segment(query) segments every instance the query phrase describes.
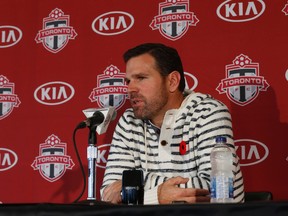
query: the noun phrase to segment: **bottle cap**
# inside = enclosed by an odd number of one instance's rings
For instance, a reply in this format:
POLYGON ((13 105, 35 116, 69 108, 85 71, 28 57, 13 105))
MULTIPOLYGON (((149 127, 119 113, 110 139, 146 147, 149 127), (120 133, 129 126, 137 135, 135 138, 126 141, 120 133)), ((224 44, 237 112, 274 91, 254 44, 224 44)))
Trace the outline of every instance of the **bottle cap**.
POLYGON ((216 137, 216 143, 222 143, 225 142, 223 143, 227 142, 227 141, 226 137, 221 136, 217 136, 219 137, 216 137))

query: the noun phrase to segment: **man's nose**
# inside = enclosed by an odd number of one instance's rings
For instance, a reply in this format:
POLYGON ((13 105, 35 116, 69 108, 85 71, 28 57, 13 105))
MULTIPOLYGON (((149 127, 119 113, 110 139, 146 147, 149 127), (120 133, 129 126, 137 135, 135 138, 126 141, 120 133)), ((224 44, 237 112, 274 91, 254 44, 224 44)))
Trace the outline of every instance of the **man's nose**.
POLYGON ((139 90, 138 89, 136 85, 133 81, 130 81, 128 85, 127 84, 128 89, 127 87, 128 93, 134 92, 139 90))

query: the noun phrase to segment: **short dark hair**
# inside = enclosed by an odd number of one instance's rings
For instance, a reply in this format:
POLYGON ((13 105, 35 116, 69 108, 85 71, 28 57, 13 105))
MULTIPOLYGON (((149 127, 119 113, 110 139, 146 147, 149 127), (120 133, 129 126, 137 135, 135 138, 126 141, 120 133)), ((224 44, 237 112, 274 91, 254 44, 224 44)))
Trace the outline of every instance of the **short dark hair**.
POLYGON ((168 76, 171 72, 176 71, 180 72, 180 81, 178 89, 182 92, 184 91, 185 85, 184 71, 181 59, 176 49, 165 45, 160 43, 145 43, 140 45, 139 45, 126 51, 123 56, 124 62, 127 63, 129 59, 147 53, 151 55, 155 60, 156 64, 156 66, 159 70, 160 74, 164 77, 168 76))

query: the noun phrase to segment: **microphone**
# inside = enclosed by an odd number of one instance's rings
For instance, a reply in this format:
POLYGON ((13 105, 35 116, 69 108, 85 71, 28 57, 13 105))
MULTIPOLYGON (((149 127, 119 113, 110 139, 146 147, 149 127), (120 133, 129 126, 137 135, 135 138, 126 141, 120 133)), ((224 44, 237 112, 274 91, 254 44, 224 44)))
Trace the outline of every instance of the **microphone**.
POLYGON ((97 126, 101 124, 104 120, 105 117, 104 116, 102 112, 100 111, 95 111, 92 116, 92 117, 87 118, 86 121, 83 122, 85 122, 87 127, 97 126))
POLYGON ((83 122, 82 123, 82 128, 96 126, 96 130, 99 135, 105 133, 107 130, 109 123, 116 118, 117 114, 117 113, 114 107, 110 106, 103 108, 90 108, 83 110, 82 111, 86 117, 87 119, 83 122))

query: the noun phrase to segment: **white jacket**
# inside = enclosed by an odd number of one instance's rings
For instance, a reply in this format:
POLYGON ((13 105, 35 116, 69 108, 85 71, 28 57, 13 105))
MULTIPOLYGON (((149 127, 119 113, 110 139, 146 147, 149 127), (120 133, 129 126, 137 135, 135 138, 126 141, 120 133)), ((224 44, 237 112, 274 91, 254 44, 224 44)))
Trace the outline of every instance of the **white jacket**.
POLYGON ((119 120, 114 133, 101 189, 101 195, 106 186, 117 180, 121 180, 123 170, 132 169, 143 169, 145 182, 144 189, 144 204, 158 204, 157 190, 159 185, 169 178, 179 176, 191 178, 186 185, 180 185, 180 187, 199 188, 210 189, 210 174, 211 170, 210 157, 210 153, 215 143, 216 136, 225 136, 229 145, 234 152, 234 202, 243 202, 244 198, 244 187, 242 175, 235 149, 233 137, 231 117, 229 111, 225 105, 209 96, 204 94, 191 92, 182 103, 181 108, 167 111, 163 121, 160 134, 157 134, 155 127, 150 122, 135 118, 132 109, 127 109, 119 120), (181 155, 179 147, 182 140, 186 146, 185 154, 181 155))

